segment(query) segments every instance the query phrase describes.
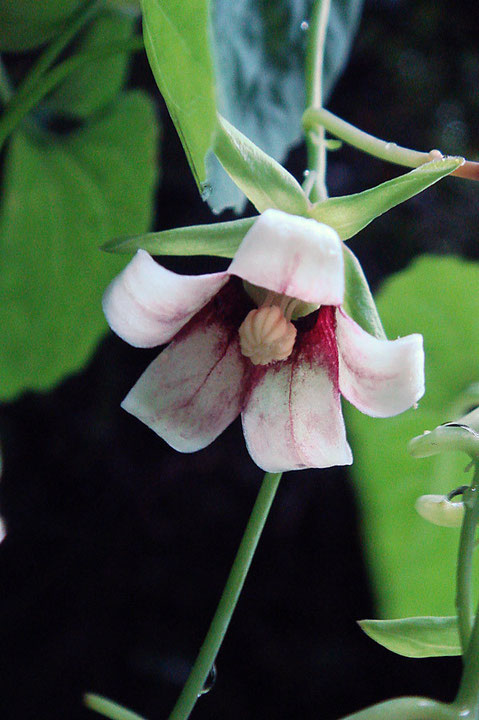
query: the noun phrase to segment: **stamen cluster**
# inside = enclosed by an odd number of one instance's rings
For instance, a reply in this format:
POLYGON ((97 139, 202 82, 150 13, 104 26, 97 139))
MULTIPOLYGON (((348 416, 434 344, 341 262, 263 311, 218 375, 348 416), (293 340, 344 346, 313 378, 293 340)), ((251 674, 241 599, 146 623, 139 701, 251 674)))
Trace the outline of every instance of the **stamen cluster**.
POLYGON ((291 316, 295 307, 299 301, 273 292, 269 292, 262 306, 249 312, 239 329, 240 345, 242 354, 250 359, 254 365, 266 365, 272 362, 288 359, 294 347, 297 331, 291 320, 291 316))

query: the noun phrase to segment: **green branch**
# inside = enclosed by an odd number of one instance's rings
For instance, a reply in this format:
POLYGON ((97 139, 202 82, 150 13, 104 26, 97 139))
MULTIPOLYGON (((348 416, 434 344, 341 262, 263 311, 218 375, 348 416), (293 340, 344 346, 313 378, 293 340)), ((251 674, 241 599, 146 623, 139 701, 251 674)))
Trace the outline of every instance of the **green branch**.
MULTIPOLYGON (((432 150, 426 153, 404 148, 395 143, 382 140, 359 129, 323 108, 318 109, 310 106, 303 115, 303 125, 305 132, 309 134, 317 132, 321 126, 334 136, 368 154, 391 163, 414 168, 431 161, 442 157, 442 153, 438 150, 432 150)), ((451 175, 474 180, 479 180, 479 162, 466 161, 463 165, 455 170, 451 175)))
MULTIPOLYGON (((309 25, 309 39, 306 56, 305 80, 306 84, 306 104, 318 109, 322 109, 323 97, 323 71, 326 35, 330 9, 330 0, 316 0, 309 25)), ((306 140, 308 159, 309 176, 306 181, 306 190, 309 186, 309 196, 312 202, 325 200, 328 196, 325 182, 327 149, 326 144, 324 128, 319 125, 314 133, 307 133, 306 140)))
POLYGON ((264 526, 281 478, 281 473, 274 474, 266 473, 231 570, 218 605, 217 609, 197 658, 181 694, 168 720, 187 720, 201 692, 221 646, 245 581, 252 559, 264 526))

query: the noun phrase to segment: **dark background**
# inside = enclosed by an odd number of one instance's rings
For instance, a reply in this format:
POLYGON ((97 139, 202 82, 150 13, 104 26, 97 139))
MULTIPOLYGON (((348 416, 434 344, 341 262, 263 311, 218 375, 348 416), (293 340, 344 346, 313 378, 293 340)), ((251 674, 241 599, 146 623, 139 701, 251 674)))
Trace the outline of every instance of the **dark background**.
MULTIPOLYGON (((193 455, 178 455, 140 423, 122 411, 118 404, 157 351, 138 351, 109 335, 85 371, 48 394, 30 394, 0 409, 0 430, 5 460, 0 502, 8 533, 0 548, 0 715, 1 719, 82 720, 95 717, 80 704, 83 691, 102 693, 153 720, 167 718, 207 629, 263 476, 247 455, 237 421, 211 447, 193 455)), ((376 615, 359 541, 355 491, 344 469, 285 474, 219 660, 215 689, 198 702, 194 718, 330 720, 395 694, 418 694, 451 700, 461 672, 459 659, 409 660, 392 655, 361 634, 355 620, 376 615)), ((475 0, 368 0, 351 60, 328 105, 333 111, 374 134, 417 149, 478 157, 479 131, 479 6, 475 0)), ((477 259, 477 185, 449 178, 373 223, 351 242, 375 289, 386 275, 402 268, 419 252, 457 252, 477 259)), ((199 198, 178 140, 158 97, 163 126, 162 160, 163 178, 159 189, 155 229, 215 220, 199 198)), ((399 170, 347 148, 330 155, 328 181, 331 195, 354 193, 395 176, 399 170)), ((159 97, 144 57, 135 58, 130 84, 146 86, 159 97)), ((169 267, 186 272, 216 268, 215 263, 190 259, 168 262, 169 267)), ((300 180, 306 163, 304 146, 292 152, 287 166, 300 180)))

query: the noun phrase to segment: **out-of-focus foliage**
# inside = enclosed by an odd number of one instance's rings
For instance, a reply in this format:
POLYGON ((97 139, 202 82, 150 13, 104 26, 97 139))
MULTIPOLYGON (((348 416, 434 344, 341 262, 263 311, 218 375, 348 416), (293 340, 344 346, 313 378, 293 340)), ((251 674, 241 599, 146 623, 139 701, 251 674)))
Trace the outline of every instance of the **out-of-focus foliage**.
POLYGON ((2 0, 0 4, 0 50, 9 52, 30 50, 44 44, 60 31, 64 23, 75 10, 81 6, 83 0, 2 0))
POLYGON ((24 389, 48 389, 65 374, 79 369, 88 358, 106 328, 101 309, 101 298, 104 288, 122 264, 118 259, 100 252, 99 245, 114 236, 147 229, 150 221, 152 198, 157 172, 155 165, 157 132, 152 104, 148 97, 138 91, 120 96, 105 114, 82 129, 63 137, 45 133, 21 130, 12 138, 6 161, 3 200, 0 215, 0 256, 2 260, 0 279, 0 324, 3 336, 0 351, 1 382, 0 395, 2 399, 12 398, 24 389))
MULTIPOLYGON (((50 112, 86 119, 114 99, 121 89, 126 78, 129 60, 129 53, 119 53, 103 59, 98 59, 87 66, 69 75, 66 81, 56 88, 45 105, 50 112)), ((132 35, 135 22, 133 15, 118 11, 106 10, 100 14, 87 26, 77 44, 76 52, 86 53, 119 41, 126 40, 132 35)))
POLYGON ((412 409, 399 416, 379 421, 362 415, 350 406, 345 407, 355 459, 352 471, 359 494, 363 518, 362 529, 378 601, 381 618, 420 615, 451 615, 454 611, 455 577, 458 531, 433 525, 423 520, 414 509, 415 500, 422 494, 444 494, 469 480, 463 471, 468 463, 467 455, 453 453, 419 460, 408 456, 407 444, 412 437, 463 414, 467 409, 460 397, 467 397, 467 388, 478 380, 479 323, 477 317, 477 289, 479 285, 479 264, 452 257, 424 256, 414 262, 409 269, 389 279, 377 297, 377 303, 388 337, 393 338, 415 332, 423 333, 426 357, 426 393, 417 410, 412 409))

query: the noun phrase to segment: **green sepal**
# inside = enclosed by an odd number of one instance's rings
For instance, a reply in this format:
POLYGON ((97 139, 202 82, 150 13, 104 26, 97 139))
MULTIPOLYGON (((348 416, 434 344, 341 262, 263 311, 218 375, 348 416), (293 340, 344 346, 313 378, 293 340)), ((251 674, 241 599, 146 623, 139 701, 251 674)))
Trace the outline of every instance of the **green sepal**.
POLYGON ((343 305, 345 309, 352 319, 356 322, 365 330, 378 339, 386 339, 386 335, 373 297, 361 266, 357 258, 347 246, 343 245, 343 251, 345 278, 345 293, 343 305))
POLYGON ((216 108, 214 70, 209 45, 208 4, 206 0, 189 0, 183 3, 176 0, 142 0, 144 43, 151 69, 182 143, 197 185, 202 190, 206 179, 205 156, 211 146, 216 123, 216 108))
POLYGON ((275 208, 292 214, 306 216, 308 212, 309 202, 302 188, 296 180, 285 168, 257 146, 224 118, 218 115, 218 125, 213 148, 215 154, 223 167, 232 179, 254 205, 260 213, 269 208, 275 208))
POLYGON ((379 644, 397 654, 408 657, 417 658, 451 656, 461 655, 461 648, 457 620, 455 616, 447 617, 415 617, 386 620, 365 620, 359 621, 359 625, 368 636, 379 644))
POLYGON ((194 255, 205 255, 232 258, 235 254, 245 235, 257 218, 256 217, 227 222, 192 226, 157 232, 152 232, 130 238, 113 240, 106 243, 102 246, 103 250, 115 253, 131 253, 141 248, 149 252, 153 255, 171 255, 175 256, 194 255))
POLYGON ((309 212, 310 216, 319 221, 329 225, 335 229, 343 240, 347 240, 356 234, 377 217, 399 204, 409 199, 435 183, 452 172, 464 163, 464 159, 459 157, 447 157, 440 160, 432 161, 394 179, 362 192, 342 197, 334 197, 312 206, 309 212))

